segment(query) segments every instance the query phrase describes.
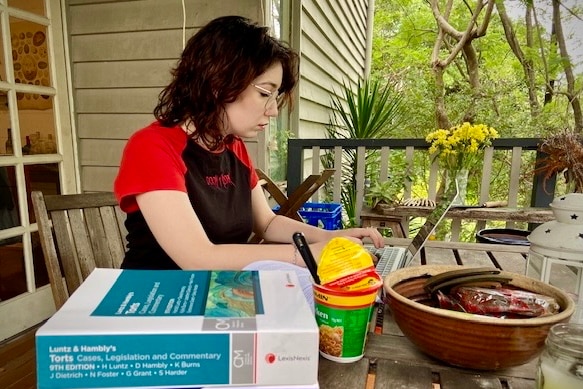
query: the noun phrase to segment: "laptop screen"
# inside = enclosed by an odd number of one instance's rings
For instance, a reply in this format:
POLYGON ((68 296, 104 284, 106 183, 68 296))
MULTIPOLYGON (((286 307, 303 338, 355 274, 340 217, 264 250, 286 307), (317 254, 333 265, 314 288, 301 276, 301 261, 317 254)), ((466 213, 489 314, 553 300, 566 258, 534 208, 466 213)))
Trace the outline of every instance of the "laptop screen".
POLYGON ((453 204, 454 199, 459 195, 459 189, 457 179, 456 182, 456 193, 442 197, 442 201, 438 202, 435 208, 427 217, 426 221, 420 228, 417 234, 416 234, 408 248, 410 255, 405 266, 409 265, 419 252, 433 233, 437 226, 442 220, 453 204))

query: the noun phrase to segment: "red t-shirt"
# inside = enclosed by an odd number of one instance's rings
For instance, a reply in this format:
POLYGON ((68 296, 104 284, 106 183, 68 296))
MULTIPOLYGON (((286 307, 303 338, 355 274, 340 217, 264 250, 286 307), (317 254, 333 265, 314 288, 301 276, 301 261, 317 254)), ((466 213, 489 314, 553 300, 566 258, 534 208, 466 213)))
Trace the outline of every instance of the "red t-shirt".
POLYGON ((124 150, 118 174, 114 184, 114 191, 122 209, 127 213, 126 226, 128 230, 128 250, 122 268, 161 269, 178 268, 157 243, 146 223, 135 199, 135 195, 156 190, 177 190, 187 193, 193 208, 201 222, 210 240, 216 244, 227 243, 246 243, 252 231, 251 191, 259 181, 244 142, 238 137, 221 152, 210 152, 197 145, 179 126, 172 128, 162 127, 157 121, 131 135, 124 150))

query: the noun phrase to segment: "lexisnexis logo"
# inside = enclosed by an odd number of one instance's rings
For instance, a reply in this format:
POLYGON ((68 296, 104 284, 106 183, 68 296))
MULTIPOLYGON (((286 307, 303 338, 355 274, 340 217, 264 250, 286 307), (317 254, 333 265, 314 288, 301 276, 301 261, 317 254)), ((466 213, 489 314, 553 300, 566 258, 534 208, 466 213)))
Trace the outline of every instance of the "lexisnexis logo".
POLYGON ((277 362, 307 362, 311 361, 311 357, 309 356, 291 355, 277 355, 272 353, 268 353, 265 357, 265 361, 269 364, 273 364, 277 362))
POLYGON ((273 364, 276 360, 276 356, 274 354, 270 353, 268 353, 265 357, 266 362, 269 364, 273 364))

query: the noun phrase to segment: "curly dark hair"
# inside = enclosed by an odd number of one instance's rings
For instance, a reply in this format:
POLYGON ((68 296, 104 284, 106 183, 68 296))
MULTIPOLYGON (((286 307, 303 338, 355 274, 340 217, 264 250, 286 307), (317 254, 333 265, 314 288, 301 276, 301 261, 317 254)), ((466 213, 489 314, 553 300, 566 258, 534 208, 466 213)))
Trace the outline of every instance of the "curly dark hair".
POLYGON ((197 130, 194 136, 200 139, 212 150, 231 140, 222 138, 221 130, 224 126, 224 119, 225 104, 234 102, 239 95, 260 75, 276 62, 282 63, 283 77, 279 93, 284 96, 279 108, 286 104, 291 106, 292 94, 298 79, 298 67, 299 61, 297 53, 269 34, 269 29, 241 16, 225 16, 212 20, 189 39, 177 65, 172 71, 173 81, 160 92, 158 103, 154 110, 155 117, 166 127, 171 127, 184 122, 192 122, 197 130))

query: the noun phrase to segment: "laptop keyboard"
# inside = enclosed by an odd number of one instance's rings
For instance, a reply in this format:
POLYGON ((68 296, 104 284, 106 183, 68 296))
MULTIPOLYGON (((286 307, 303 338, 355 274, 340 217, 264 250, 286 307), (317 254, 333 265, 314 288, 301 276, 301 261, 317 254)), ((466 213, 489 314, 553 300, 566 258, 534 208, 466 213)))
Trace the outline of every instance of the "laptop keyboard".
POLYGON ((403 256, 403 250, 393 247, 386 247, 378 249, 373 246, 367 246, 366 248, 371 254, 375 255, 379 259, 376 266, 376 269, 379 274, 383 278, 392 271, 399 267, 401 260, 400 260, 403 256))

